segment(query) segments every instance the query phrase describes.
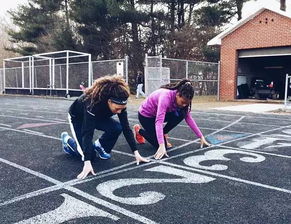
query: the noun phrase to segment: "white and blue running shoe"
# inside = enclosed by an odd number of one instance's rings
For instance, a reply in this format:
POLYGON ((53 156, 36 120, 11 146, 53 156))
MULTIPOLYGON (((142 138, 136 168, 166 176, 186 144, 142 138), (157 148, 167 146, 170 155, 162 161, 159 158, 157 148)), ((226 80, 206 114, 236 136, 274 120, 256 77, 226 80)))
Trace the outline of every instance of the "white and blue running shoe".
POLYGON ((75 150, 77 147, 75 140, 69 136, 70 135, 66 132, 62 132, 61 134, 61 138, 63 150, 66 154, 70 154, 75 156, 79 154, 75 150))
POLYGON ((100 158, 104 160, 106 160, 111 158, 111 155, 105 151, 103 147, 101 145, 99 141, 100 140, 96 140, 94 144, 93 145, 94 150, 98 153, 100 158))

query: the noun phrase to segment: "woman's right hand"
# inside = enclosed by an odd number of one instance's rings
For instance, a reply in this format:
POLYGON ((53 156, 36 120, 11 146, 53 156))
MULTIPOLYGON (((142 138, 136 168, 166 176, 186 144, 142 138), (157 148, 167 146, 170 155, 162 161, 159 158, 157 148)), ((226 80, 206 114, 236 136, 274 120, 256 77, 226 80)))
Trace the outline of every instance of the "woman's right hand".
POLYGON ((82 171, 77 177, 79 179, 84 179, 89 175, 87 174, 92 173, 92 175, 96 175, 96 173, 94 171, 90 160, 88 160, 84 162, 83 170, 82 171))
POLYGON ((161 159, 165 156, 168 157, 169 157, 166 150, 165 145, 166 144, 160 144, 158 149, 154 156, 154 157, 156 160, 161 159))

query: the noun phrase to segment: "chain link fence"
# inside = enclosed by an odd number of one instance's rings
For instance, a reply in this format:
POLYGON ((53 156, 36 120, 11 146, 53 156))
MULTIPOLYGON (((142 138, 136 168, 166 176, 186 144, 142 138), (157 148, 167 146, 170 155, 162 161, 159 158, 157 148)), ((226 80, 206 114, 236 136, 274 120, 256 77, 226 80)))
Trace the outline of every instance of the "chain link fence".
POLYGON ((145 56, 145 90, 147 95, 157 89, 162 85, 168 83, 173 83, 179 81, 183 79, 188 79, 192 82, 195 89, 195 95, 202 96, 209 95, 213 95, 218 96, 219 74, 219 64, 210 62, 204 62, 185 60, 169 58, 164 58, 161 56, 145 56))
MULTIPOLYGON (((77 59, 73 59, 67 64, 65 59, 55 60, 40 59, 36 60, 29 56, 18 62, 10 61, 6 62, 5 70, 1 70, 0 88, 1 92, 5 91, 7 92, 15 90, 33 94, 51 94, 60 91, 64 94, 64 91, 77 92, 80 94, 80 84, 82 83, 85 87, 90 85, 92 81, 102 76, 118 74, 123 76, 128 83, 128 66, 128 56, 122 59, 108 60, 92 61, 90 66, 88 61, 83 60, 76 63, 77 59), (89 71, 91 65, 91 75, 88 75, 89 71), (34 66, 31 66, 32 62, 34 66)), ((145 91, 147 95, 164 84, 176 82, 185 78, 190 80, 195 88, 195 95, 200 96, 210 95, 214 96, 218 96, 218 73, 219 67, 218 63, 204 62, 167 58, 162 58, 162 56, 146 56, 144 69, 145 79, 145 91)))

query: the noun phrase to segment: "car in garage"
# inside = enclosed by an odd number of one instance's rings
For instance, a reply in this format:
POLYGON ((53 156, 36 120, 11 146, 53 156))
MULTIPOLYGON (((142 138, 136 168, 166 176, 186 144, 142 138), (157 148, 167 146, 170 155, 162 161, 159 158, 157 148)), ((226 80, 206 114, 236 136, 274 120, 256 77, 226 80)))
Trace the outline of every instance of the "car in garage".
POLYGON ((260 78, 253 78, 251 82, 250 89, 250 95, 257 99, 264 99, 268 98, 273 99, 277 99, 278 95, 275 90, 274 87, 274 82, 272 81, 267 81, 266 79, 260 78))

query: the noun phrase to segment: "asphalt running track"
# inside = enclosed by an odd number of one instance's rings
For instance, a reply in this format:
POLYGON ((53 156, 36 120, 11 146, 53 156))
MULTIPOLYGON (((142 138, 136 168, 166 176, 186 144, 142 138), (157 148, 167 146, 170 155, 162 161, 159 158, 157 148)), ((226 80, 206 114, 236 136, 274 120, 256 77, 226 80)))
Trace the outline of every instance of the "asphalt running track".
MULTIPOLYGON (((97 175, 80 181, 75 178, 82 168, 82 162, 63 153, 59 137, 61 132, 69 129, 66 112, 72 101, 65 100, 26 97, 0 96, 0 223, 162 223, 277 223, 291 223, 291 115, 262 114, 222 111, 200 111, 193 105, 193 116, 203 133, 213 145, 207 148, 200 148, 197 140, 185 123, 182 123, 170 133, 171 141, 174 146, 169 152, 170 157, 159 161, 152 160, 155 150, 148 144, 138 146, 141 154, 152 159, 149 163, 136 166, 133 157, 123 136, 120 137, 112 153, 112 159, 105 161, 96 158, 93 165, 97 175)), ((136 108, 129 106, 129 117, 132 125, 137 122, 136 108)), ((97 132, 95 138, 102 133, 97 132)))

